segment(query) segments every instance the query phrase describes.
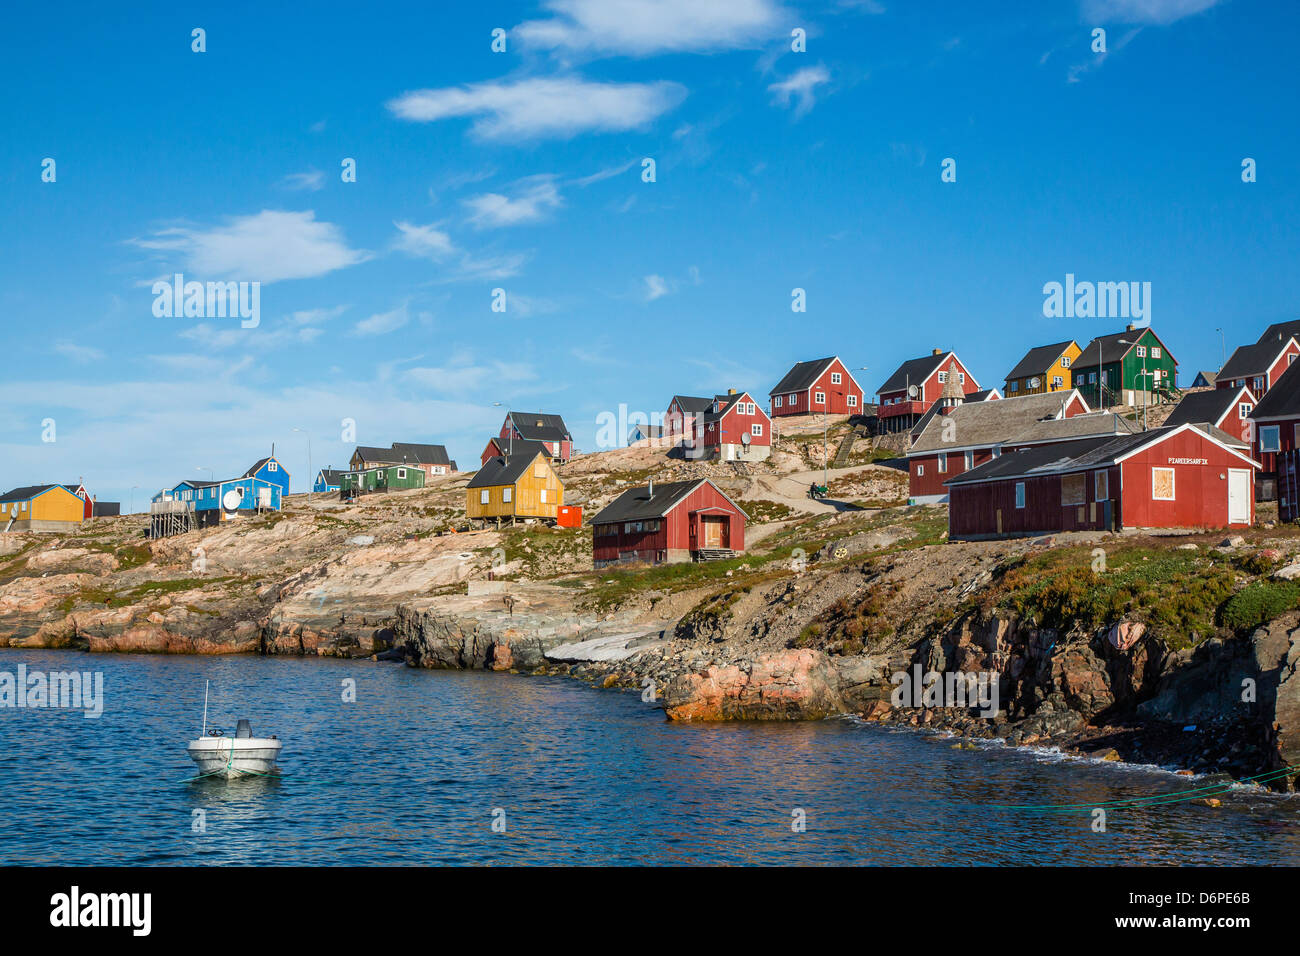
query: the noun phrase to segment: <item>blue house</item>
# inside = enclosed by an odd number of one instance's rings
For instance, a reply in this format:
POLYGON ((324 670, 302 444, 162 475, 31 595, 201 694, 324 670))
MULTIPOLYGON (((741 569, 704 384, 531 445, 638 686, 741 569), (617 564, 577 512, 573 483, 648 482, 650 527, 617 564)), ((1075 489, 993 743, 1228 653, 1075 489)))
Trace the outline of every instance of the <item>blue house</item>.
POLYGON ((281 509, 283 497, 287 492, 290 475, 273 456, 260 460, 240 477, 221 481, 186 480, 153 496, 152 502, 180 502, 187 506, 185 510, 194 512, 200 526, 210 525, 234 518, 240 513, 281 509))
POLYGON ((272 453, 272 456, 261 459, 248 469, 240 478, 251 478, 278 486, 282 495, 290 494, 290 474, 272 453))
POLYGON ((313 486, 313 492, 335 492, 341 490, 341 471, 326 468, 319 471, 313 486))

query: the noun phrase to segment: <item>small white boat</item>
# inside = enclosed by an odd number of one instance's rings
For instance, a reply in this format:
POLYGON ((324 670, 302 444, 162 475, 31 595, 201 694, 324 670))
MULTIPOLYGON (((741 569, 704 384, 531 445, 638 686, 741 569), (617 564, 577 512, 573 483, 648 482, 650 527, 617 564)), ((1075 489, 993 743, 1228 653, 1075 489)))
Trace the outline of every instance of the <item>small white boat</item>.
POLYGON ((215 777, 229 780, 247 776, 262 776, 278 774, 277 762, 283 743, 274 735, 268 738, 254 737, 248 719, 238 719, 235 735, 228 738, 220 728, 208 731, 206 727, 207 707, 207 693, 205 689, 203 736, 188 743, 187 752, 198 767, 200 777, 215 777))

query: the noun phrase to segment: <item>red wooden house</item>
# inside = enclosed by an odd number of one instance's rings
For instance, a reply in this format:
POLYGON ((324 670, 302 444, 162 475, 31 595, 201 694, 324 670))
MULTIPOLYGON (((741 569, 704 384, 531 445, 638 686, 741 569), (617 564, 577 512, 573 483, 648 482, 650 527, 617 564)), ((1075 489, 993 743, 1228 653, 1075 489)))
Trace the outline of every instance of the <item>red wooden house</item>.
POLYGON ((1257 463, 1249 457, 1247 446, 1212 426, 1184 424, 1115 437, 1098 437, 1011 452, 949 480, 949 539, 991 538, 1085 530, 1120 530, 1150 528, 1213 528, 1250 526, 1254 519, 1254 477, 1257 463))
POLYGON ((1260 399, 1251 413, 1254 434, 1253 449, 1255 458, 1260 462, 1259 500, 1272 500, 1276 498, 1277 453, 1295 450, 1300 443, 1300 362, 1284 371, 1266 395, 1260 399))
POLYGON ((833 357, 796 363, 770 392, 770 413, 772 417, 818 413, 857 415, 863 412, 864 392, 839 358, 833 357))
POLYGON ((508 457, 517 453, 532 452, 537 451, 550 456, 550 451, 543 443, 514 438, 494 436, 490 438, 481 455, 480 462, 484 467, 490 459, 498 457, 508 457))
POLYGON ((665 414, 663 425, 665 439, 675 442, 695 434, 695 425, 713 405, 714 398, 676 395, 672 399, 665 414))
POLYGON ((762 461, 769 457, 771 441, 771 419, 748 393, 730 390, 726 395, 718 395, 696 425, 696 449, 702 449, 703 457, 727 461, 762 461))
POLYGON ((593 518, 593 559, 596 569, 623 562, 672 563, 730 557, 744 552, 746 514, 709 479, 693 479, 628 489, 593 518))
POLYGON ((557 463, 569 462, 573 454, 573 440, 561 416, 553 414, 511 411, 507 413, 498 437, 509 442, 512 438, 517 443, 520 439, 540 442, 545 446, 547 454, 557 463))
MULTIPOLYGON (((966 402, 958 395, 941 398, 926 416, 906 455, 909 468, 909 504, 941 503, 947 496, 946 481, 1001 454, 1004 445, 1016 440, 1032 445, 1036 440, 1022 434, 1044 419, 1063 419, 1087 413, 1090 409, 1076 390, 1065 392, 1035 394, 992 401, 966 402)), ((944 388, 951 392, 957 387, 950 378, 944 388)))
POLYGON ((1280 338, 1264 338, 1255 344, 1238 347, 1215 377, 1215 388, 1220 389, 1237 389, 1246 386, 1257 399, 1262 398, 1300 354, 1300 342, 1293 336, 1288 335, 1280 338))
POLYGON ((979 385, 954 352, 935 349, 929 356, 909 360, 903 363, 878 390, 879 402, 877 412, 880 430, 891 432, 909 430, 931 407, 939 397, 945 385, 952 379, 965 395, 980 391, 979 385))
POLYGON ((1215 426, 1248 444, 1252 444, 1253 430, 1250 417, 1258 401, 1247 386, 1240 386, 1234 389, 1218 388, 1186 393, 1166 420, 1165 425, 1197 424, 1202 423, 1215 426))

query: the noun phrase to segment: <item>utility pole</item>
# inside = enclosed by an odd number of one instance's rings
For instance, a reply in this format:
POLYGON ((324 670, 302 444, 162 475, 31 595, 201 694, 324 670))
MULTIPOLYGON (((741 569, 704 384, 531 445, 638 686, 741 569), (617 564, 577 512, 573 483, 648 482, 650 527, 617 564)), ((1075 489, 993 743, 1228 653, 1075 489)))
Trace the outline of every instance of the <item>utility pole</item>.
POLYGON ((1216 331, 1218 331, 1221 337, 1221 359, 1220 372, 1226 364, 1226 342, 1222 328, 1217 328, 1216 331))

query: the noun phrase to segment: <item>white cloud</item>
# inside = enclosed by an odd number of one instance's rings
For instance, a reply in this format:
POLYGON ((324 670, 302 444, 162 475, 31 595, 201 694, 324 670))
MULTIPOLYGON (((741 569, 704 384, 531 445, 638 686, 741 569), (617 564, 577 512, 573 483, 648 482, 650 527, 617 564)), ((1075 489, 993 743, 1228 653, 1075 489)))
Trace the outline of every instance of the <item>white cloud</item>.
POLYGON ((100 350, 92 347, 80 345, 66 341, 60 341, 54 347, 55 352, 75 362, 83 364, 104 359, 104 353, 100 350))
POLYGON ((767 89, 774 94, 774 99, 786 107, 795 102, 795 116, 799 117, 810 111, 815 103, 815 88, 830 81, 830 73, 823 65, 801 68, 786 80, 771 84, 767 89))
POLYGON ((185 329, 179 333, 179 337, 208 349, 221 349, 241 347, 257 348, 261 352, 287 345, 312 343, 324 333, 323 324, 343 313, 348 307, 344 305, 326 309, 301 310, 290 314, 273 325, 261 325, 252 329, 245 329, 237 324, 219 325, 204 322, 185 329))
POLYGON ((440 229, 436 223, 422 226, 402 221, 393 223, 401 234, 395 243, 395 248, 417 257, 438 260, 444 259, 456 252, 456 248, 449 235, 445 230, 440 229))
POLYGON ((508 386, 513 387, 536 378, 536 373, 532 365, 527 363, 494 361, 483 364, 474 364, 468 355, 460 355, 453 358, 447 365, 439 367, 418 367, 407 370, 406 378, 431 390, 442 393, 460 393, 479 390, 489 386, 498 389, 508 386))
POLYGON ((318 170, 309 170, 309 171, 291 174, 285 177, 280 183, 283 188, 295 190, 318 191, 324 187, 324 173, 318 170))
POLYGON ((400 234, 394 244, 395 248, 417 258, 428 259, 445 267, 442 281, 458 281, 506 278, 517 274, 528 257, 523 254, 513 253, 496 255, 478 256, 460 250, 447 233, 435 224, 424 226, 403 222, 395 222, 400 234))
POLYGON ((358 335, 373 335, 386 334, 401 328, 408 324, 410 317, 408 307, 405 303, 400 306, 387 312, 374 314, 358 322, 354 327, 354 333, 358 335))
POLYGON ((316 221, 313 211, 299 212, 264 210, 256 214, 230 219, 226 224, 205 230, 187 227, 176 227, 156 232, 151 238, 134 240, 137 246, 160 252, 174 253, 179 263, 168 257, 170 267, 193 273, 192 278, 207 281, 226 277, 268 283, 288 279, 317 277, 364 261, 369 254, 349 247, 339 227, 331 223, 316 221))
POLYGON ((772 0, 548 0, 543 4, 553 15, 552 19, 527 21, 515 27, 511 34, 524 46, 591 53, 642 56, 668 52, 702 51, 754 47, 779 34, 789 35, 782 22, 782 8, 772 0))
POLYGON ((646 302, 651 302, 668 294, 671 290, 668 283, 663 277, 656 274, 652 274, 644 277, 645 290, 644 297, 646 302))
POLYGON ((680 103, 686 89, 672 82, 640 83, 599 83, 572 77, 527 79, 514 82, 490 82, 451 88, 420 90, 406 93, 387 103, 389 110, 399 118, 416 122, 429 122, 456 117, 474 117, 473 133, 483 139, 528 140, 549 137, 567 138, 585 132, 610 132, 641 128, 680 103))
POLYGON ((470 211, 469 221, 479 228, 504 227, 541 221, 548 212, 561 206, 563 201, 552 176, 544 175, 525 180, 516 185, 514 195, 509 196, 498 193, 485 193, 463 200, 464 204, 470 211))
POLYGON ((1082 11, 1085 18, 1094 21, 1114 21, 1126 23, 1140 23, 1166 25, 1189 16, 1203 12, 1219 4, 1222 0, 1083 0, 1082 11))

